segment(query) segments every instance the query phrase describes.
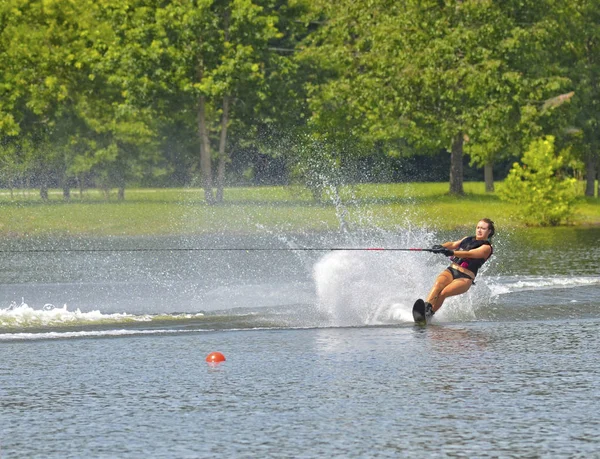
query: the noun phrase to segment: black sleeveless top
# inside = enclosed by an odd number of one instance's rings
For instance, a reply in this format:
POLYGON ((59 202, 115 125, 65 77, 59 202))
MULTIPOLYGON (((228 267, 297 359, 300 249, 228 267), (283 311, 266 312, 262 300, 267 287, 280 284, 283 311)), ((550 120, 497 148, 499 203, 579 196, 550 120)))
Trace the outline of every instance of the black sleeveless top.
MULTIPOLYGON (((471 271, 476 275, 478 271, 488 258, 460 258, 455 256, 451 258, 452 262, 462 267, 471 271)), ((491 244, 488 240, 477 240, 475 236, 471 236, 462 240, 457 250, 467 251, 475 249, 484 245, 489 245, 492 250, 490 257, 493 252, 493 248, 491 244)))

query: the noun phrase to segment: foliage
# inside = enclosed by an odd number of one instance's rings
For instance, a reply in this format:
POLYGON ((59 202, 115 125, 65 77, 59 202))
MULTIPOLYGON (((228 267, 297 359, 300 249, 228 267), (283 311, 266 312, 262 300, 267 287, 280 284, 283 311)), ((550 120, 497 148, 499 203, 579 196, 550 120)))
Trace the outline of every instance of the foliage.
POLYGON ((107 10, 111 22, 118 31, 119 40, 107 45, 109 71, 118 81, 133 107, 149 107, 160 124, 158 131, 175 135, 174 126, 184 127, 179 139, 165 139, 165 144, 183 147, 185 153, 196 156, 191 160, 183 158, 195 170, 200 170, 208 202, 212 200, 212 164, 218 162, 217 186, 222 187, 225 164, 229 163, 232 152, 228 147, 229 131, 237 136, 234 146, 255 133, 257 124, 278 118, 285 119, 286 105, 296 106, 297 94, 285 94, 295 73, 292 56, 297 29, 301 29, 293 19, 300 17, 301 10, 286 0, 226 0, 178 1, 154 4, 143 0, 130 0, 134 7, 115 14, 107 10), (196 137, 194 143, 183 139, 185 135, 196 137))
MULTIPOLYGON (((207 141, 224 145, 224 138, 219 139, 219 131, 231 126, 235 135, 251 139, 257 124, 284 122, 291 109, 302 106, 301 85, 295 78, 297 67, 293 59, 294 46, 306 27, 302 19, 303 2, 282 0, 212 0, 161 2, 142 0, 83 0, 76 2, 33 0, 29 2, 7 0, 0 3, 0 61, 3 71, 0 75, 0 140, 5 144, 30 143, 42 157, 47 156, 47 176, 55 182, 69 183, 69 178, 93 176, 97 186, 121 186, 177 169, 170 159, 185 156, 182 161, 190 170, 182 173, 189 177, 198 164, 197 152, 204 138, 189 139, 198 125, 199 102, 202 98, 202 115, 206 120, 207 141), (174 146, 181 150, 172 155, 165 150, 174 146), (229 115, 225 114, 224 100, 230 101, 229 115)), ((37 173, 33 163, 29 173, 37 173)), ((213 159, 208 151, 208 166, 213 159)), ((226 161, 223 151, 218 154, 226 161)))
POLYGON ((587 194, 594 196, 594 181, 600 169, 600 17, 600 0, 565 0, 562 9, 561 39, 557 41, 560 47, 560 53, 557 53, 557 63, 562 72, 572 81, 573 97, 567 113, 563 114, 563 141, 573 145, 574 154, 587 162, 587 194))
POLYGON ((500 198, 517 204, 522 217, 528 224, 544 226, 555 226, 572 217, 575 198, 575 188, 576 180, 566 176, 565 170, 568 165, 568 156, 564 154, 555 155, 554 137, 548 136, 533 142, 525 153, 520 163, 515 163, 504 183, 503 187, 499 192, 500 198))
POLYGON ((476 166, 519 156, 531 140, 552 133, 559 148, 571 146, 575 154, 598 160, 600 97, 599 22, 600 0, 480 0, 446 1, 338 0, 176 0, 164 3, 151 0, 2 0, 0 4, 0 128, 2 185, 11 187, 30 181, 65 186, 90 179, 92 184, 106 188, 141 183, 192 184, 200 168, 199 151, 209 149, 208 167, 218 162, 232 173, 269 169, 275 182, 284 183, 300 169, 309 178, 314 165, 316 175, 341 183, 348 177, 360 177, 360 171, 347 172, 348 164, 375 161, 383 155, 400 158, 451 150, 468 153, 476 166), (309 139, 289 148, 280 147, 303 134, 309 139), (287 169, 260 166, 261 162, 284 164, 287 169), (204 135, 199 135, 199 118, 205 121, 204 135))
MULTIPOLYGON (((567 80, 549 70, 550 54, 544 52, 557 27, 549 27, 545 6, 531 2, 466 0, 459 2, 420 1, 392 2, 385 0, 370 1, 368 7, 352 0, 344 0, 333 4, 316 2, 325 18, 324 26, 314 32, 302 57, 319 63, 325 72, 321 81, 309 82, 312 122, 318 131, 339 132, 382 145, 391 154, 409 155, 453 149, 462 157, 462 143, 474 162, 482 165, 519 150, 518 139, 537 129, 538 115, 544 100, 553 95, 567 80)), ((461 162, 458 156, 455 165, 461 162)))

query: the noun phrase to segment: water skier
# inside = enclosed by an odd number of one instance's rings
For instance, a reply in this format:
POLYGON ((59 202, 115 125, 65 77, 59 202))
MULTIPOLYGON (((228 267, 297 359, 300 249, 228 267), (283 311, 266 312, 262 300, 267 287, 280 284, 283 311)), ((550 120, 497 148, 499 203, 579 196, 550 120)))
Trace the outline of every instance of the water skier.
POLYGON ((493 254, 493 248, 490 241, 495 233, 494 221, 484 218, 477 223, 475 235, 452 242, 446 242, 440 245, 433 246, 433 252, 442 254, 451 258, 451 265, 439 274, 425 302, 425 317, 428 321, 436 311, 440 309, 445 299, 449 297, 459 295, 467 292, 473 283, 478 271, 485 262, 493 254))

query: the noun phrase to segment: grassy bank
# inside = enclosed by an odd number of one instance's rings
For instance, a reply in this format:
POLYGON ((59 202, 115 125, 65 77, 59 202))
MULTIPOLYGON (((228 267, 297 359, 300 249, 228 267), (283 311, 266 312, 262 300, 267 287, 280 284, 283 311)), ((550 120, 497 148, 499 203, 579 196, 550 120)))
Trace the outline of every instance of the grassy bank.
MULTIPOLYGON (((73 235, 130 235, 199 234, 225 231, 237 233, 253 233, 272 230, 282 231, 317 231, 334 230, 340 227, 340 215, 351 227, 372 226, 383 228, 411 225, 442 229, 471 228, 478 219, 484 216, 490 217, 504 227, 520 227, 516 206, 499 200, 495 194, 485 193, 483 183, 469 181, 465 186, 465 197, 448 196, 448 183, 370 184, 343 188, 340 197, 345 206, 336 208, 331 197, 324 196, 323 203, 315 203, 307 190, 297 187, 228 188, 225 192, 225 203, 214 206, 207 206, 201 189, 127 189, 125 202, 118 202, 114 194, 108 202, 100 191, 89 190, 82 196, 74 192, 70 202, 64 202, 60 191, 52 190, 49 202, 42 202, 36 190, 15 192, 12 197, 5 189, 0 194, 0 235, 11 236, 56 234, 73 235)), ((572 225, 600 225, 600 200, 582 197, 578 201, 572 225)))

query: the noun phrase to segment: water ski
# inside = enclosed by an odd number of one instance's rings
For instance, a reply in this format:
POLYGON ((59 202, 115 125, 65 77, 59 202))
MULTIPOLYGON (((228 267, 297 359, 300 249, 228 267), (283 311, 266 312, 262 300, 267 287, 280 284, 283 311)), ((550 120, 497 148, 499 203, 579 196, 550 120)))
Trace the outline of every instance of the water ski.
POLYGON ((419 299, 414 303, 412 311, 414 322, 420 325, 426 325, 428 321, 428 317, 426 315, 426 305, 423 299, 419 299))

